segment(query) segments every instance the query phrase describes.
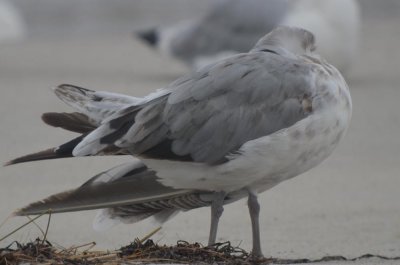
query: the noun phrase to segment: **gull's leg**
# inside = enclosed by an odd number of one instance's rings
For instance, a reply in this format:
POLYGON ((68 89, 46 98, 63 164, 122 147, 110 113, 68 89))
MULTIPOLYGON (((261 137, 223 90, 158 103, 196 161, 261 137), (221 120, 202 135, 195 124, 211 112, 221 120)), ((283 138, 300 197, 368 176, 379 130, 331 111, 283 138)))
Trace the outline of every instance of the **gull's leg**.
POLYGON ((257 195, 256 191, 249 190, 248 201, 248 205, 252 226, 252 235, 253 245, 252 256, 258 258, 264 257, 263 256, 261 248, 260 236, 259 219, 260 206, 258 202, 257 195))
POLYGON ((221 191, 222 192, 215 192, 214 195, 213 201, 211 205, 211 222, 208 246, 215 244, 218 227, 219 220, 224 210, 223 206, 224 198, 226 197, 226 193, 221 191))

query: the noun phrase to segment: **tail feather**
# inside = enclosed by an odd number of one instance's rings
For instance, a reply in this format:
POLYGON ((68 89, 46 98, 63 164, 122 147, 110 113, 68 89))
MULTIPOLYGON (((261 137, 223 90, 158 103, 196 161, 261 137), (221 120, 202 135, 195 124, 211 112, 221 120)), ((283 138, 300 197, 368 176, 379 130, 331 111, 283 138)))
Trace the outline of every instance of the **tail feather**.
POLYGON ((107 92, 99 92, 71 85, 64 84, 55 88, 55 93, 62 101, 78 110, 78 112, 64 113, 49 112, 42 115, 42 119, 46 124, 82 134, 82 135, 60 146, 29 154, 12 160, 6 163, 5 166, 24 162, 77 156, 96 155, 127 155, 128 151, 115 146, 114 142, 108 139, 116 140, 128 130, 135 121, 134 117, 139 110, 149 102, 153 98, 138 98, 107 92), (73 153, 73 151, 82 141, 92 149, 91 142, 96 148, 84 154, 80 152, 73 153), (103 124, 110 122, 113 128, 103 124), (83 139, 90 134, 89 139, 83 139), (107 143, 101 143, 102 140, 107 143), (100 135, 98 139, 96 135, 100 135))
POLYGON ((14 165, 15 164, 27 162, 45 160, 61 158, 68 157, 70 156, 61 156, 57 154, 55 150, 57 148, 50 148, 45 150, 38 152, 30 154, 16 158, 5 163, 4 166, 14 165))
POLYGON ((90 120, 89 117, 81 113, 76 112, 72 113, 60 113, 50 112, 42 114, 42 120, 47 124, 54 127, 59 127, 69 131, 80 133, 85 134, 83 133, 88 133, 92 131, 98 127, 95 122, 90 120))
MULTIPOLYGON (((56 159, 74 157, 73 152, 75 148, 82 140, 86 135, 82 135, 68 142, 57 147, 50 148, 45 150, 33 153, 16 158, 5 163, 4 166, 14 165, 15 164, 29 162, 56 159)), ((101 156, 118 155, 129 155, 129 151, 121 149, 112 145, 111 145, 95 155, 101 156)))
POLYGON ((81 113, 85 114, 90 120, 92 122, 98 126, 103 120, 112 115, 119 110, 126 107, 126 106, 139 104, 142 99, 138 98, 115 93, 94 91, 76 86, 66 84, 62 84, 55 88, 54 92, 61 100, 81 113))
POLYGON ((16 158, 4 164, 4 166, 7 166, 20 163, 36 161, 54 159, 73 157, 72 152, 75 147, 79 144, 85 136, 86 135, 82 135, 64 144, 57 147, 50 148, 45 150, 33 153, 16 158))
POLYGON ((31 204, 15 212, 15 215, 35 215, 50 211, 54 213, 66 212, 106 208, 110 208, 109 213, 115 218, 138 220, 161 212, 165 210, 185 210, 209 205, 210 202, 203 201, 197 191, 177 189, 165 186, 160 182, 155 172, 149 169, 140 161, 127 163, 111 169, 94 177, 77 189, 67 191, 53 195, 45 199, 31 204))

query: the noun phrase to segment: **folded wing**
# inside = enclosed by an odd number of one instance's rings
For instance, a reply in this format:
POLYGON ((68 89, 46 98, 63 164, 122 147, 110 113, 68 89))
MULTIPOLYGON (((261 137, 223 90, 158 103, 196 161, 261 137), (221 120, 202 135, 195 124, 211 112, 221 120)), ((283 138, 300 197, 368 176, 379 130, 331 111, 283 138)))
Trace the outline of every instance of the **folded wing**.
POLYGON ((28 156, 29 159, 15 160, 21 162, 51 158, 79 156, 117 154, 128 154, 157 158, 199 162, 212 164, 225 162, 228 155, 237 150, 246 142, 272 133, 290 126, 309 115, 313 109, 303 107, 303 98, 313 98, 315 87, 312 72, 312 65, 294 59, 292 60, 271 52, 254 51, 249 53, 237 55, 179 79, 163 89, 142 99, 133 98, 89 90, 68 85, 62 85, 56 89, 56 93, 63 101, 77 109, 82 114, 57 114, 56 119, 50 120, 51 114, 46 114, 44 119, 48 124, 83 133, 80 137, 68 142, 67 148, 56 147, 53 156, 49 155, 28 156), (305 75, 298 75, 302 70, 305 75), (62 149, 61 155, 56 152, 62 149))
POLYGON ((236 56, 177 80, 164 89, 164 94, 143 105, 138 109, 134 105, 122 110, 83 139, 76 147, 72 153, 76 156, 95 155, 111 145, 123 149, 129 150, 132 154, 167 159, 178 159, 187 160, 189 156, 193 161, 213 164, 223 162, 227 155, 239 149, 241 145, 250 140, 270 134, 281 129, 286 128, 309 115, 309 111, 303 108, 302 101, 305 97, 312 97, 314 90, 313 81, 303 78, 288 70, 296 67, 311 72, 311 66, 294 61, 284 60, 278 55, 265 52, 256 52, 236 56), (160 152, 165 157, 159 157, 160 152))

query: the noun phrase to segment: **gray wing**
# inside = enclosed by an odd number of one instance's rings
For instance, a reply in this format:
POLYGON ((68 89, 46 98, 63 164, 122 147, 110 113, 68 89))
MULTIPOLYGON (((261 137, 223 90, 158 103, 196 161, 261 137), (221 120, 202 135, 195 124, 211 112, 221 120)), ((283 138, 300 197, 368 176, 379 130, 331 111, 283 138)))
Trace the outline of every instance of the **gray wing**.
POLYGON ((194 82, 193 78, 183 85, 183 89, 177 89, 169 96, 163 119, 170 131, 170 138, 174 140, 172 144, 172 149, 176 154, 183 155, 190 154, 195 161, 214 163, 221 161, 228 154, 236 150, 247 141, 261 137, 290 126, 308 115, 303 109, 301 102, 305 94, 311 94, 311 86, 307 85, 308 82, 296 74, 288 71, 294 65, 283 61, 277 56, 264 53, 241 55, 225 63, 217 65, 194 82), (235 60, 235 64, 230 63, 235 60))
POLYGON ((138 111, 137 107, 123 110, 117 118, 112 119, 87 136, 74 150, 75 155, 93 155, 110 145, 114 145, 129 150, 134 154, 150 155, 158 158, 169 159, 173 156, 187 159, 189 156, 193 161, 213 164, 224 161, 226 156, 240 148, 247 141, 268 135, 281 129, 286 128, 309 115, 309 109, 302 106, 303 99, 312 97, 314 93, 314 85, 309 77, 312 66, 270 53, 260 52, 238 55, 183 78, 179 79, 166 88, 164 94, 150 102, 138 111))

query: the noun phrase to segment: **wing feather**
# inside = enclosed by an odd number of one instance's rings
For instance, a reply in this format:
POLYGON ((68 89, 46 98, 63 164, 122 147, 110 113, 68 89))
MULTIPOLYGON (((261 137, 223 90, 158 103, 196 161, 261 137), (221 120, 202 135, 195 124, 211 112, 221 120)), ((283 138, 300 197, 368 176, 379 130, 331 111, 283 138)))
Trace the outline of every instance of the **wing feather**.
POLYGON ((74 150, 74 155, 92 155, 111 145, 127 150, 136 155, 145 154, 150 150, 157 150, 157 146, 161 144, 164 150, 168 143, 171 152, 186 159, 189 155, 195 162, 216 163, 225 160, 226 156, 240 148, 245 142, 261 137, 290 126, 309 115, 303 108, 301 101, 305 95, 312 97, 315 92, 312 66, 301 61, 280 56, 272 53, 255 51, 247 54, 238 55, 177 80, 160 92, 158 96, 141 105, 131 106, 121 110, 103 123, 100 127, 88 135, 74 150), (305 75, 298 75, 302 71, 305 75))
POLYGON ((141 161, 136 161, 121 165, 97 175, 78 188, 53 195, 43 200, 31 204, 17 211, 15 215, 31 215, 44 213, 50 209, 54 213, 117 207, 127 205, 139 205, 154 201, 170 199, 192 193, 190 190, 178 190, 165 186, 159 182, 155 172, 149 169, 141 161))

